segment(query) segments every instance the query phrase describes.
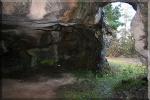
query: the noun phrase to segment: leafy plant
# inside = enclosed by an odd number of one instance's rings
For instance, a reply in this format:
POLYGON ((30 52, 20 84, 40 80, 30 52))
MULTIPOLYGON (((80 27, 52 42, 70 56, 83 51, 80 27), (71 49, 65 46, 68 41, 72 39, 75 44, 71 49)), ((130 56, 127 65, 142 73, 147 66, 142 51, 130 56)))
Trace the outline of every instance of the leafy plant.
POLYGON ((108 5, 104 7, 104 15, 106 19, 106 20, 110 26, 112 28, 116 30, 118 26, 120 26, 121 24, 121 26, 125 24, 121 22, 120 23, 119 19, 121 16, 121 14, 120 9, 121 5, 117 6, 114 8, 113 8, 112 4, 108 4, 108 5))

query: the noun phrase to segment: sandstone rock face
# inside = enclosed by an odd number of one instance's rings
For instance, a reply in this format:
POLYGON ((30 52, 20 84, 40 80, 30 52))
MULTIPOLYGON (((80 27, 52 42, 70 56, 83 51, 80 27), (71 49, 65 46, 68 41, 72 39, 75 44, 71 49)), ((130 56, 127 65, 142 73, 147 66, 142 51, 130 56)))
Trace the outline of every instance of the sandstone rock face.
MULTIPOLYGON (((1 45, 0 51, 2 51, 2 55, 4 58, 2 62, 14 62, 13 59, 20 59, 17 63, 3 64, 5 70, 6 66, 8 68, 12 66, 20 66, 24 68, 29 67, 34 67, 43 65, 48 66, 55 66, 60 65, 64 66, 81 67, 85 66, 93 71, 101 68, 104 64, 105 58, 103 52, 104 48, 104 44, 103 34, 111 34, 111 30, 107 24, 103 20, 103 11, 102 7, 109 3, 107 2, 93 2, 95 1, 87 2, 78 2, 78 0, 41 0, 32 0, 8 2, 7 0, 2 0, 2 13, 1 11, 2 19, 2 28, 3 38, 1 38, 1 45), (11 53, 12 57, 5 57, 11 53)), ((136 9, 137 7, 137 12, 135 16, 132 21, 132 31, 134 35, 135 41, 135 45, 136 49, 144 59, 147 59, 147 37, 148 35, 146 29, 147 25, 146 24, 146 12, 142 9, 140 5, 136 3, 128 2, 136 9), (141 18, 142 15, 145 18, 141 18)), ((112 0, 115 1, 119 1, 126 2, 125 0, 112 0)), ((144 3, 145 10, 147 7, 144 3)))
MULTIPOLYGON (((95 21, 99 22, 101 15, 100 16, 101 10, 98 4, 99 3, 89 2, 76 2, 79 0, 66 0, 66 2, 62 2, 61 0, 32 0, 32 2, 23 2, 22 0, 19 2, 4 2, 3 0, 2 7, 2 14, 6 16, 2 16, 5 20, 7 16, 10 22, 11 21, 13 20, 10 20, 10 17, 15 20, 18 20, 19 23, 14 23, 8 22, 11 24, 18 24, 20 25, 30 27, 27 25, 31 23, 21 23, 19 22, 23 20, 26 21, 31 21, 36 20, 39 24, 45 23, 49 24, 45 26, 48 26, 53 25, 52 22, 58 23, 59 22, 66 22, 82 24, 91 25, 91 24, 93 25, 95 21), (18 17, 20 19, 15 19, 18 17), (14 15, 15 17, 15 18, 13 17, 14 15), (15 15, 17 14, 18 16, 15 15), (96 14, 96 18, 95 16, 96 14), (39 21, 40 20, 42 21, 39 21)), ((35 25, 38 23, 33 22, 34 27, 38 27, 35 25)), ((40 27, 44 27, 42 24, 40 27)))
POLYGON ((135 47, 136 51, 140 54, 139 56, 141 60, 144 65, 148 65, 148 31, 147 29, 148 25, 147 21, 148 23, 148 13, 145 11, 148 10, 147 5, 145 3, 141 3, 141 5, 138 5, 136 14, 135 15, 133 19, 132 20, 131 27, 131 31, 133 34, 135 41, 135 47), (142 7, 140 6, 143 5, 142 7))

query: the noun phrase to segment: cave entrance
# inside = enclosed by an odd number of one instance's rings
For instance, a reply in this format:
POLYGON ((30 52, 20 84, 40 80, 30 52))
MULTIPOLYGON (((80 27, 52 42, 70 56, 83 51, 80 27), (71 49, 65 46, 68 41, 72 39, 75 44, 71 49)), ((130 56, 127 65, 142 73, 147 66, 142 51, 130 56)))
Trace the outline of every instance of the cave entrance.
MULTIPOLYGON (((141 21, 145 18, 139 18, 142 16, 139 12, 140 6, 138 6, 136 7, 134 3, 129 2, 131 3, 114 2, 116 3, 112 3, 105 6, 105 9, 109 9, 104 13, 106 13, 105 16, 109 24, 112 28, 112 29, 116 29, 112 31, 113 33, 112 40, 110 43, 110 45, 106 54, 107 57, 117 57, 134 58, 139 58, 142 63, 147 66, 148 61, 147 60, 147 41, 149 41, 145 38, 147 33, 143 34, 142 30, 145 30, 145 33, 147 29, 145 27, 145 29, 140 26, 142 26, 144 21, 141 21), (112 9, 112 11, 108 11, 111 9, 112 9), (142 25, 139 25, 140 24, 142 25)), ((107 39, 110 40, 110 39, 111 38, 107 39)), ((146 21, 145 24, 147 23, 146 21)))
MULTIPOLYGON (((118 19, 119 21, 123 20, 124 22, 121 23, 117 22, 113 22, 115 18, 112 21, 108 19, 103 20, 109 20, 108 22, 112 27, 114 29, 114 33, 112 37, 104 34, 102 36, 102 29, 108 28, 107 24, 101 23, 98 24, 99 26, 88 27, 82 24, 73 25, 69 25, 65 23, 61 23, 57 24, 50 23, 50 26, 41 28, 35 29, 33 23, 27 20, 21 20, 22 23, 30 27, 22 27, 16 16, 14 17, 18 21, 12 21, 19 24, 10 26, 7 22, 3 27, 3 39, 1 39, 1 43, 2 47, 1 49, 3 58, 1 58, 2 65, 3 83, 3 89, 2 91, 4 99, 6 97, 14 98, 19 97, 25 98, 42 97, 52 98, 58 88, 59 93, 62 92, 64 98, 101 98, 134 98, 138 98, 142 95, 144 96, 140 98, 146 98, 146 94, 147 88, 147 84, 145 67, 138 64, 130 64, 134 61, 130 59, 108 59, 109 65, 106 61, 105 57, 105 53, 103 51, 107 45, 106 43, 112 38, 113 38, 108 49, 107 55, 111 57, 113 56, 120 57, 136 57, 134 47, 133 37, 129 31, 128 24, 128 17, 125 12, 122 19, 118 19), (99 71, 104 72, 102 77, 97 71, 97 67, 103 67, 102 63, 106 65, 105 69, 99 71), (119 24, 118 23, 123 25, 117 30, 119 31, 115 31, 115 27, 119 24), (98 78, 93 77, 93 73, 97 74, 98 78)), ((84 2, 85 7, 82 5, 80 11, 79 16, 84 18, 81 13, 85 11, 87 6, 84 2)), ((109 10, 113 12, 108 4, 108 13, 110 17, 119 14, 110 13, 109 10)), ((35 25, 42 26, 41 21, 33 21, 35 25)), ((115 10, 119 10, 114 5, 119 6, 118 4, 112 5, 115 10)), ((89 16, 88 18, 93 20, 95 16, 89 16)), ((126 11, 129 13, 130 9, 126 11)), ((46 23, 45 19, 43 23, 46 23)), ((134 20, 132 24, 135 24, 134 20)), ((137 27, 141 30, 143 29, 137 27)))
POLYGON ((127 3, 115 2, 117 3, 111 3, 107 5, 104 7, 106 11, 105 12, 105 17, 108 23, 112 28, 112 34, 111 43, 109 37, 109 46, 107 50, 106 56, 109 57, 120 57, 133 58, 137 57, 137 55, 134 44, 134 37, 135 37, 133 33, 131 33, 131 22, 133 18, 134 17, 136 12, 133 8, 132 6, 127 3))

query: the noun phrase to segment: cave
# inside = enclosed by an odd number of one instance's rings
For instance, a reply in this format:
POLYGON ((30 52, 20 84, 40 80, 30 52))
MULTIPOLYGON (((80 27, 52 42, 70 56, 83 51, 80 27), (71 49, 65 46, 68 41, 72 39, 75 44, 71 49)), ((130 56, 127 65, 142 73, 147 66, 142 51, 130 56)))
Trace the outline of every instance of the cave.
POLYGON ((2 65, 2 78, 13 78, 18 79, 25 78, 36 71, 39 73, 46 70, 51 71, 52 74, 60 74, 60 68, 62 72, 68 71, 72 71, 89 70, 93 73, 94 77, 99 73, 103 74, 104 67, 107 66, 108 63, 104 53, 105 43, 103 36, 106 35, 111 36, 113 33, 110 26, 106 22, 104 19, 104 14, 103 7, 110 3, 117 2, 121 2, 126 3, 132 6, 136 13, 131 22, 131 31, 134 37, 135 43, 135 49, 138 53, 141 61, 144 65, 148 66, 148 8, 149 2, 145 0, 144 2, 137 0, 133 0, 132 2, 128 2, 125 0, 101 0, 101 2, 94 0, 89 1, 75 0, 45 0, 41 1, 37 0, 26 0, 14 1, 1 0, 1 19, 2 17, 1 26, 1 36, 0 41, 1 45, 0 50, 1 52, 0 57, 1 55, 0 61, 2 65))
MULTIPOLYGON (((2 18, 1 24, 2 24, 1 49, 2 55, 1 53, 2 59, 2 69, 9 71, 8 69, 16 69, 12 66, 17 66, 17 68, 22 68, 35 67, 41 64, 47 64, 55 66, 62 66, 58 62, 65 64, 72 64, 72 67, 77 67, 87 66, 87 68, 94 70, 99 70, 106 60, 103 54, 103 34, 112 35, 111 28, 103 20, 103 12, 102 8, 110 2, 100 2, 77 2, 77 0, 67 1, 63 2, 59 1, 47 2, 49 1, 40 2, 35 0, 35 2, 12 2, 2 1, 1 4, 2 10, 1 14, 2 18), (90 62, 87 64, 83 62, 90 62), (6 63, 10 61, 12 63, 6 63), (39 7, 37 10, 37 5, 39 7)), ((139 54, 142 62, 146 65, 148 65, 148 42, 147 19, 147 2, 125 2, 132 6, 137 13, 132 20, 131 26, 131 30, 134 35, 135 43, 135 49, 139 54)), ((114 2, 119 2, 119 0, 115 0, 114 2)))

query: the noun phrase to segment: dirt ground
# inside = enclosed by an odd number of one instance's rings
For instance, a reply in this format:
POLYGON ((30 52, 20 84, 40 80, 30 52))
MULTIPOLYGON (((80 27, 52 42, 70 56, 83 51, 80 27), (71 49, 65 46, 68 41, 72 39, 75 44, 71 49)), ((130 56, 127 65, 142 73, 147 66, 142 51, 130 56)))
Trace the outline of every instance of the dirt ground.
POLYGON ((39 77, 38 82, 37 79, 34 83, 34 81, 30 82, 31 81, 25 81, 13 79, 2 79, 2 98, 59 98, 55 96, 57 95, 56 94, 55 90, 59 87, 65 85, 74 83, 76 80, 76 78, 71 74, 66 74, 61 78, 57 78, 51 79, 53 78, 49 79, 48 77, 39 77))
POLYGON ((136 64, 142 65, 141 61, 139 60, 141 59, 135 58, 114 58, 106 57, 108 61, 110 60, 114 60, 119 61, 131 63, 138 63, 136 64))
MULTIPOLYGON (((67 74, 61 75, 64 77, 58 78, 51 78, 44 76, 43 77, 41 76, 35 81, 25 81, 17 79, 3 78, 2 81, 2 98, 58 98, 58 96, 56 96, 56 89, 57 89, 62 86, 76 82, 76 77, 69 73, 67 74)), ((106 58, 109 60, 119 60, 127 62, 133 62, 141 64, 141 63, 139 59, 127 58, 106 58)))

